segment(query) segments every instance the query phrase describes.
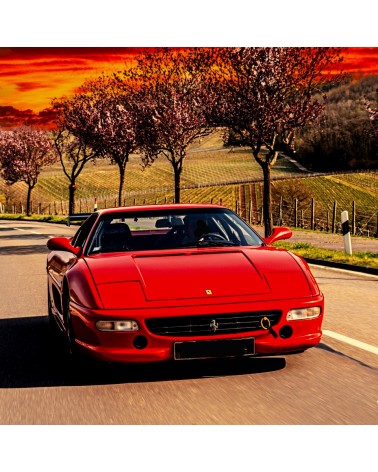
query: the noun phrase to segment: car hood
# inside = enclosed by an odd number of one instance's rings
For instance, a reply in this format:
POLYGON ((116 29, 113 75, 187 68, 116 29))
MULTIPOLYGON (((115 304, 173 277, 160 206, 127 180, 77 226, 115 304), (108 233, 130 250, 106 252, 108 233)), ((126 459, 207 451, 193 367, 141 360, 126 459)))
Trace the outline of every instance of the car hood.
MULTIPOLYGON (((122 290, 126 295, 130 290, 135 294, 135 286, 141 287, 145 302, 154 302, 203 299, 211 299, 243 297, 254 298, 289 298, 312 295, 311 284, 296 260, 289 252, 266 248, 244 249, 235 248, 166 252, 162 253, 104 254, 85 258, 105 306, 109 306, 117 291, 122 290)), ((139 295, 138 303, 143 302, 139 295)))

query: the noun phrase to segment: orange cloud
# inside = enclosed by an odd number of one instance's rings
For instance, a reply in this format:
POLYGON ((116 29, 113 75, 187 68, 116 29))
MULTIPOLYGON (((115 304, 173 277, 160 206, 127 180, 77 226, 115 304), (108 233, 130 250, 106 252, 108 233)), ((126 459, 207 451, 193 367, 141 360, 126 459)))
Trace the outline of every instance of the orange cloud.
POLYGON ((378 48, 374 48, 370 47, 366 48, 361 47, 359 48, 348 48, 346 52, 343 64, 345 71, 353 74, 362 75, 378 75, 378 48))

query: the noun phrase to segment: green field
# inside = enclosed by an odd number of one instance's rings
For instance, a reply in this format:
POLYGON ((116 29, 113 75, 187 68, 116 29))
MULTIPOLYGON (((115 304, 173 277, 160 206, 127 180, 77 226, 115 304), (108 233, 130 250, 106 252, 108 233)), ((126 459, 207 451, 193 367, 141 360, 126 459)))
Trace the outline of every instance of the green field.
MULTIPOLYGON (((274 214, 274 224, 278 223, 280 207, 283 224, 293 225, 294 198, 298 198, 298 221, 300 226, 310 227, 311 199, 314 199, 315 222, 318 229, 325 229, 330 226, 334 205, 336 201, 338 216, 342 210, 352 211, 352 202, 355 201, 356 215, 356 223, 364 235, 376 232, 378 204, 378 173, 372 172, 336 174, 310 177, 287 159, 280 158, 274 167, 272 173, 274 196, 273 206, 274 214)), ((262 198, 262 171, 247 148, 224 148, 219 133, 206 137, 202 142, 192 146, 185 161, 181 180, 182 192, 182 202, 219 203, 239 212, 245 218, 257 225, 261 220, 262 198)), ((151 166, 143 170, 139 156, 133 155, 127 165, 123 197, 123 204, 128 205, 134 204, 173 202, 173 170, 165 158, 160 158, 151 166)), ((98 160, 95 164, 89 163, 84 170, 77 181, 78 187, 76 194, 76 212, 92 211, 96 199, 99 208, 114 206, 117 200, 119 180, 117 167, 104 160, 98 160)), ((44 169, 32 194, 33 213, 52 214, 67 214, 68 204, 68 181, 58 164, 53 167, 44 169)), ((21 183, 9 187, 0 179, 0 202, 10 212, 21 212, 26 198, 26 185, 21 183)))

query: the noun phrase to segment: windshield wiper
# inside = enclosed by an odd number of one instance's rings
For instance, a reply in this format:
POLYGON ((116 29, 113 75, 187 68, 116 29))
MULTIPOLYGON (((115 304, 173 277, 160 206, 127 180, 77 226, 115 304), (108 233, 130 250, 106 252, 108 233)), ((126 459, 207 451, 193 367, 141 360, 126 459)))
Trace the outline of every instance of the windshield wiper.
POLYGON ((240 244, 238 243, 233 242, 229 241, 221 241, 207 240, 206 241, 188 242, 174 247, 179 248, 189 248, 194 247, 192 248, 209 247, 223 247, 240 246, 240 244))
POLYGON ((220 241, 210 240, 207 240, 203 241, 198 241, 197 246, 198 247, 210 247, 208 246, 215 247, 225 247, 236 246, 240 246, 240 244, 229 241, 220 241))

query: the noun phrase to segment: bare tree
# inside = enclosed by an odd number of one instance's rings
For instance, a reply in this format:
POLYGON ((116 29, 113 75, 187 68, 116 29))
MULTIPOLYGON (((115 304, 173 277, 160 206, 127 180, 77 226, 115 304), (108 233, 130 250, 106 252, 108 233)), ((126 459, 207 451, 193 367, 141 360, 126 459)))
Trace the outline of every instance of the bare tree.
POLYGON ((77 184, 76 182, 86 163, 95 159, 96 153, 88 146, 63 128, 54 133, 54 139, 55 145, 63 171, 69 182, 69 213, 70 215, 75 213, 75 195, 77 188, 77 184))

